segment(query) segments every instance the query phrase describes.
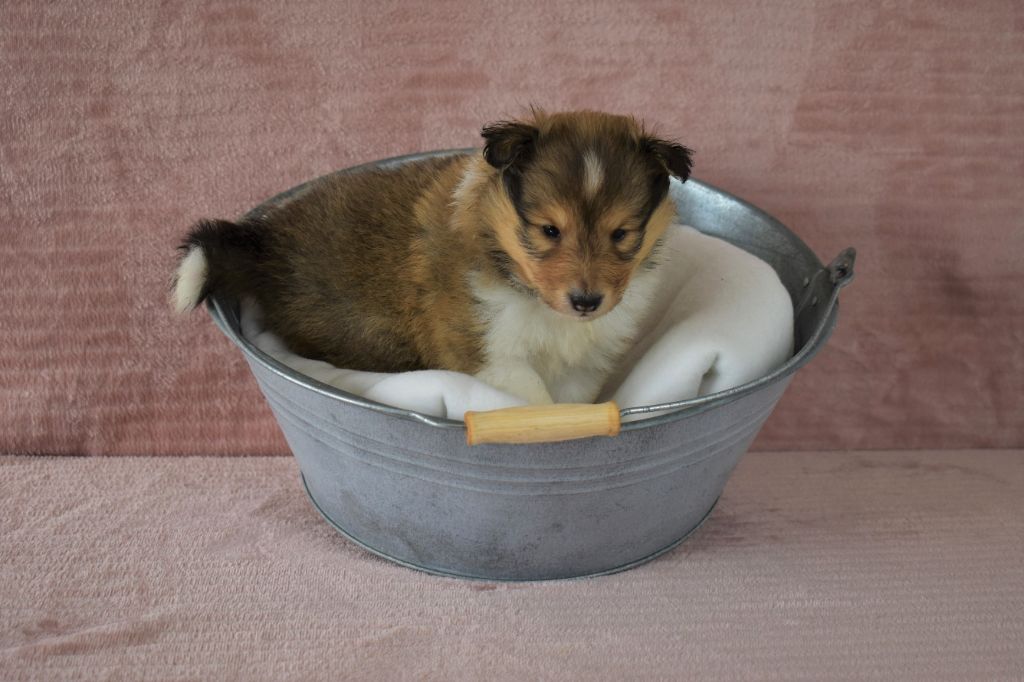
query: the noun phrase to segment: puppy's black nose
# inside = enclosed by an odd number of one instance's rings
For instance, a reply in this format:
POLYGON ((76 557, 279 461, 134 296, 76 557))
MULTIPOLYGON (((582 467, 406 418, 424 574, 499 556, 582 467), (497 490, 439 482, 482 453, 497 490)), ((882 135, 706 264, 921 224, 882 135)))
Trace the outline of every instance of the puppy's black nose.
POLYGON ((603 295, 591 293, 571 292, 569 295, 570 301, 574 310, 585 313, 596 311, 603 301, 603 295))

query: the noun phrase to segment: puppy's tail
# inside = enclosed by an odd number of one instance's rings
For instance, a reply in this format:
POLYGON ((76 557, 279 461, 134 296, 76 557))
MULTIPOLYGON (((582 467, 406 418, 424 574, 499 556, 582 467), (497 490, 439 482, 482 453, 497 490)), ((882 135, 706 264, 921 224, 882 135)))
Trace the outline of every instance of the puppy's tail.
POLYGON ((244 222, 238 224, 221 220, 202 220, 192 228, 181 247, 184 253, 177 269, 171 298, 172 307, 179 313, 191 311, 209 295, 216 292, 236 299, 246 294, 255 294, 259 289, 260 274, 258 266, 266 247, 264 229, 258 223, 244 222))

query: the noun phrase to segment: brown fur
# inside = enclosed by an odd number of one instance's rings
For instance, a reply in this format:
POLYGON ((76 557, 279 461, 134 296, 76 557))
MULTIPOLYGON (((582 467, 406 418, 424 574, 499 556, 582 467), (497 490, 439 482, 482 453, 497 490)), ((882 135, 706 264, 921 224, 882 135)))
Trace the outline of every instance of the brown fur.
POLYGON ((263 309, 267 325, 296 353, 351 369, 385 371, 439 368, 475 373, 486 362, 485 325, 477 310, 470 274, 483 281, 499 282, 536 296, 557 311, 576 316, 568 297, 573 290, 603 295, 606 299, 592 317, 610 310, 621 298, 634 271, 645 263, 675 212, 666 192, 669 172, 685 179, 689 171, 689 150, 651 137, 632 119, 589 112, 549 115, 536 111, 530 119, 485 127, 485 154, 425 160, 388 170, 328 176, 298 198, 240 225, 200 223, 185 244, 203 247, 210 265, 206 293, 254 297, 263 309), (589 198, 583 190, 582 154, 589 150, 600 160, 604 178, 599 192, 589 198), (555 240, 543 233, 544 224, 559 228, 555 240), (617 243, 611 235, 620 228, 627 232, 617 243))

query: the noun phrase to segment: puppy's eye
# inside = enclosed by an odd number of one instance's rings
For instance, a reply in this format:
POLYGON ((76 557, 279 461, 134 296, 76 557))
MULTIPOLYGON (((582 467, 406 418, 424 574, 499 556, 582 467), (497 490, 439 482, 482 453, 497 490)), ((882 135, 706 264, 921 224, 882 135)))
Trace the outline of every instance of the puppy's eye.
POLYGON ((621 242, 625 237, 627 233, 625 229, 620 228, 615 230, 611 233, 611 238, 613 242, 621 242))
POLYGON ((557 239, 560 235, 560 230, 553 225, 548 224, 541 227, 544 234, 551 239, 557 239))

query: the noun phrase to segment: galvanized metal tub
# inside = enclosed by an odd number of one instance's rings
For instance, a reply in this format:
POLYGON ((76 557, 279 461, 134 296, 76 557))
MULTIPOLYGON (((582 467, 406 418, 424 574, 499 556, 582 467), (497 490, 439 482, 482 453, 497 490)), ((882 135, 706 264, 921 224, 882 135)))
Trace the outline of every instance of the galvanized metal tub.
MULTIPOLYGON (((713 508, 729 476, 782 395, 793 374, 822 348, 836 324, 839 290, 852 279, 854 252, 849 248, 826 268, 803 242, 778 221, 750 204, 699 181, 671 185, 681 222, 732 242, 773 265, 794 302, 796 353, 786 364, 759 380, 726 391, 681 402, 622 410, 622 415, 648 415, 622 425, 620 435, 551 443, 467 445, 465 424, 382 405, 320 383, 287 368, 257 349, 240 334, 237 302, 213 298, 208 309, 219 327, 242 351, 297 460, 309 498, 324 517, 350 540, 390 560, 431 573, 491 580, 541 580, 596 575, 626 569, 668 551, 698 527, 713 508)), ((347 173, 405 163, 428 156, 466 152, 459 150, 400 157, 341 171, 347 173)), ((252 213, 301 194, 308 182, 257 207, 252 213)))

